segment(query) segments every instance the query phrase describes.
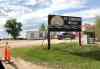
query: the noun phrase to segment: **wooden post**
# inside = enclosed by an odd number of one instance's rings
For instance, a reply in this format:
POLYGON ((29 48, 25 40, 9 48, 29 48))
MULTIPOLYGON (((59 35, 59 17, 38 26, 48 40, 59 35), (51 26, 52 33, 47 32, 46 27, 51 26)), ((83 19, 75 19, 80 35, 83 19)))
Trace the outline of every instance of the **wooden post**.
POLYGON ((82 49, 82 47, 81 36, 81 32, 79 32, 79 44, 82 49))
POLYGON ((48 50, 49 50, 51 45, 50 40, 50 31, 48 29, 48 50))

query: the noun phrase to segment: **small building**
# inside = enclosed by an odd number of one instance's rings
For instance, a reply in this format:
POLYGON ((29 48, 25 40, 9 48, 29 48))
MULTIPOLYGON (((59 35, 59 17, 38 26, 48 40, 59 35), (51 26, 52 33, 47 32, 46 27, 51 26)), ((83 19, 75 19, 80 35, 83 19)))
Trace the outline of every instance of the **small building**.
MULTIPOLYGON (((35 31, 27 31, 26 34, 26 39, 30 40, 34 40, 47 39, 47 34, 49 33, 45 32, 41 32, 37 30, 33 30, 35 31)), ((51 39, 53 39, 57 38, 57 32, 51 32, 50 35, 51 39)))
POLYGON ((33 40, 46 39, 47 35, 47 33, 46 32, 34 31, 28 31, 26 34, 26 39, 33 40))

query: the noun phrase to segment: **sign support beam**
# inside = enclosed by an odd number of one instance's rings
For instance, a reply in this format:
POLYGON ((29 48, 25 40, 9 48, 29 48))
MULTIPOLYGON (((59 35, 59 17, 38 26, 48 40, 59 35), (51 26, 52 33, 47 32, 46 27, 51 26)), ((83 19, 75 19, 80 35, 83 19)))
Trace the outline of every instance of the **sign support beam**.
POLYGON ((79 32, 79 44, 82 49, 82 47, 81 36, 81 32, 79 32))
POLYGON ((50 31, 48 29, 48 50, 49 50, 51 45, 50 36, 50 31))

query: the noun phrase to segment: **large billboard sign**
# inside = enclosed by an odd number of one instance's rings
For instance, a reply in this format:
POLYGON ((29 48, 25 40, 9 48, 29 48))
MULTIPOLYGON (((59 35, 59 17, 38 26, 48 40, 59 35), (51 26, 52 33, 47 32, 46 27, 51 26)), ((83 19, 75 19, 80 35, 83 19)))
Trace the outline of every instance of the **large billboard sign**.
POLYGON ((80 17, 66 16, 50 15, 48 15, 48 30, 51 31, 73 31, 77 32, 81 31, 81 18, 80 17))

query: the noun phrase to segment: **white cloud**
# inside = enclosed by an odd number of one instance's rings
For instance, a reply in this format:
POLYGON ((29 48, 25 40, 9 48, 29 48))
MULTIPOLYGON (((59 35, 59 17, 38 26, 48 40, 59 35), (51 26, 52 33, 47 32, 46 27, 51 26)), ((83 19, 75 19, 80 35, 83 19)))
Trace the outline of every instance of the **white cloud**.
MULTIPOLYGON (((3 9, 1 10, 5 13, 3 14, 9 15, 5 17, 7 18, 0 18, 0 23, 1 21, 0 25, 0 29, 4 29, 2 28, 5 23, 5 21, 9 18, 7 17, 12 18, 17 18, 18 20, 19 21, 20 21, 25 25, 28 25, 28 23, 26 24, 25 21, 29 20, 27 19, 32 19, 32 17, 34 21, 35 19, 40 21, 43 20, 47 20, 48 13, 49 14, 54 14, 54 12, 56 12, 60 10, 63 10, 73 8, 77 8, 84 7, 84 5, 83 4, 87 1, 85 0, 52 0, 51 4, 50 2, 49 4, 49 0, 28 0, 23 3, 25 6, 19 4, 18 6, 19 1, 25 1, 23 0, 18 0, 18 4, 16 0, 15 1, 13 5, 10 4, 11 1, 9 0, 9 3, 4 4, 0 4, 0 6, 4 7, 2 8, 0 8, 0 10, 3 9), (31 6, 37 5, 41 5, 39 6, 43 5, 46 4, 46 8, 43 8, 39 7, 41 8, 36 8, 36 10, 33 10, 34 9, 27 6, 29 5, 33 5, 31 6)), ((71 13, 69 14, 76 15, 72 13, 71 13)), ((35 7, 33 8, 35 9, 35 7)), ((76 14, 78 14, 77 12, 76 14)))
MULTIPOLYGON (((49 7, 42 9, 44 8, 39 8, 38 10, 32 11, 32 8, 28 8, 23 6, 13 5, 9 5, 8 3, 7 7, 3 7, 7 10, 12 10, 9 12, 5 12, 5 15, 6 13, 9 17, 14 18, 12 17, 16 18, 20 18, 18 19, 23 20, 30 18, 40 18, 45 17, 49 14, 53 14, 53 12, 60 10, 72 8, 72 7, 75 8, 83 6, 80 4, 83 4, 84 0, 52 0, 52 2, 49 7)), ((24 4, 28 3, 28 4, 32 3, 34 5, 35 4, 42 3, 46 4, 44 3, 48 3, 49 0, 30 0, 28 1, 24 4)))
POLYGON ((38 2, 35 0, 29 0, 25 3, 23 4, 27 5, 34 5, 38 2))
POLYGON ((8 18, 0 18, 0 28, 3 28, 5 23, 7 19, 8 18))
MULTIPOLYGON (((35 11, 34 11, 31 13, 21 16, 20 17, 20 21, 22 19, 23 20, 33 18, 33 19, 37 19, 38 17, 38 19, 43 18, 48 16, 48 14, 54 14, 55 11, 64 10, 65 9, 76 8, 83 7, 83 5, 82 5, 84 1, 85 0, 52 0, 52 4, 50 4, 50 6, 46 8, 43 9, 41 8, 35 11)), ((41 0, 40 1, 44 2, 47 0, 41 0)))
POLYGON ((85 18, 85 19, 90 18, 94 18, 95 16, 100 15, 100 14, 99 15, 100 10, 99 8, 97 8, 93 9, 83 10, 76 12, 72 13, 74 12, 70 13, 65 13, 62 15, 71 16, 77 16, 85 18))
POLYGON ((12 9, 12 11, 10 12, 8 12, 8 16, 11 17, 18 17, 32 12, 32 9, 30 9, 26 7, 22 6, 17 6, 11 5, 8 7, 12 9))
POLYGON ((32 5, 43 4, 48 5, 49 4, 49 0, 29 0, 25 2, 24 5, 31 5, 34 6, 32 5))
POLYGON ((0 32, 3 32, 5 30, 2 28, 0 28, 0 32))

